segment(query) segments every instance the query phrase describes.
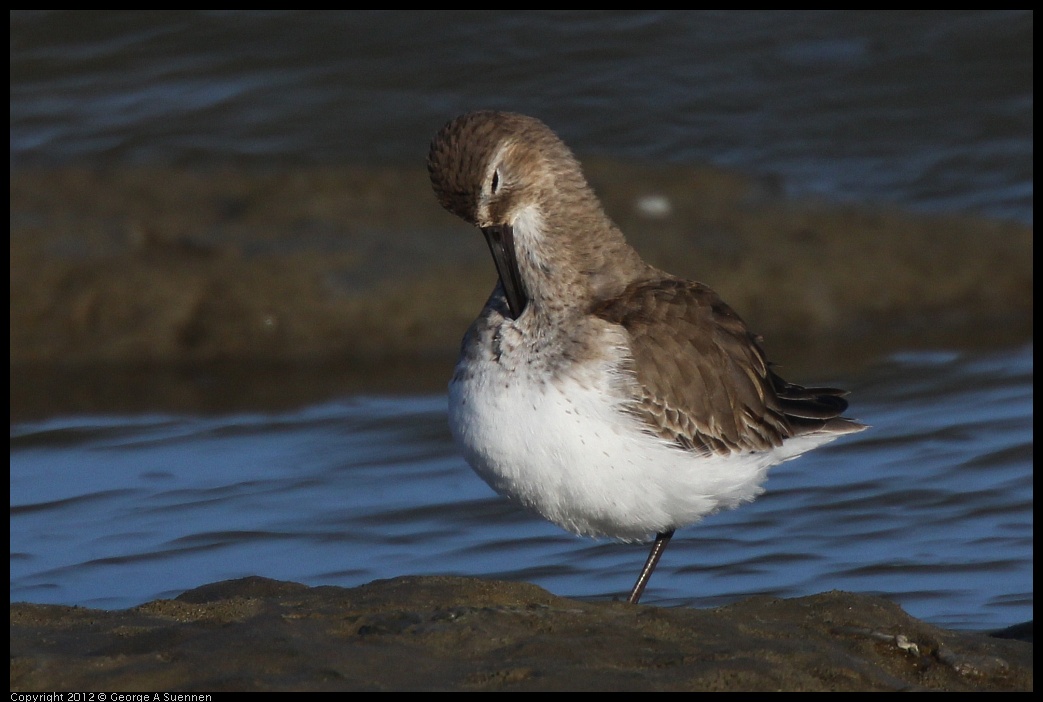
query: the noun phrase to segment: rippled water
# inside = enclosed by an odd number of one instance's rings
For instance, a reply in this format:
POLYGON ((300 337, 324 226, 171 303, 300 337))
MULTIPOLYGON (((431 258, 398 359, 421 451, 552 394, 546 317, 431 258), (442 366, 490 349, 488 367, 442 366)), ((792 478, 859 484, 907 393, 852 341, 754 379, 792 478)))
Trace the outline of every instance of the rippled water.
POLYGON ((849 201, 880 201, 922 210, 976 212, 1029 222, 1033 215, 1033 13, 1029 11, 841 11, 762 12, 711 11, 267 12, 15 11, 11 13, 11 166, 76 161, 98 164, 151 163, 202 165, 232 161, 267 165, 288 163, 397 163, 421 168, 432 133, 447 119, 470 108, 489 107, 528 112, 546 119, 578 152, 699 164, 707 162, 777 176, 787 191, 849 201))
MULTIPOLYGON (((607 599, 627 592, 646 555, 646 547, 573 537, 497 496, 459 458, 447 433, 445 397, 354 397, 280 414, 90 416, 57 418, 11 425, 11 600, 120 608, 175 594, 206 582, 251 575, 346 586, 406 574, 462 574, 531 581, 561 595, 607 599)), ((1032 417, 1032 353, 1031 347, 999 354, 922 353, 894 356, 855 378, 820 378, 852 388, 852 414, 874 426, 772 470, 765 494, 758 501, 677 532, 644 597, 647 604, 715 606, 758 592, 791 597, 834 589, 882 594, 923 619, 954 628, 996 628, 1032 618, 1033 544, 1032 417)))
MULTIPOLYGON (((879 201, 923 211, 968 212, 1033 221, 1033 15, 1031 11, 810 12, 121 12, 15 11, 11 13, 11 169, 72 162, 107 168, 139 163, 197 167, 229 163, 277 169, 286 164, 367 163, 421 168, 432 132, 449 117, 477 106, 515 109, 544 117, 581 154, 723 165, 777 177, 785 191, 856 202, 879 201)), ((528 580, 563 595, 604 598, 629 591, 646 549, 573 537, 495 496, 458 457, 448 436, 444 395, 421 397, 353 397, 277 414, 74 416, 11 425, 11 599, 121 608, 225 578, 253 575, 348 586, 403 574, 451 573, 528 580)), ((993 355, 913 354, 894 357, 853 378, 800 378, 852 387, 853 414, 874 427, 772 470, 765 494, 754 503, 677 532, 643 600, 652 604, 714 606, 758 592, 789 596, 839 589, 885 594, 917 616, 951 627, 992 628, 1032 617, 1032 351, 1027 348, 993 355)))

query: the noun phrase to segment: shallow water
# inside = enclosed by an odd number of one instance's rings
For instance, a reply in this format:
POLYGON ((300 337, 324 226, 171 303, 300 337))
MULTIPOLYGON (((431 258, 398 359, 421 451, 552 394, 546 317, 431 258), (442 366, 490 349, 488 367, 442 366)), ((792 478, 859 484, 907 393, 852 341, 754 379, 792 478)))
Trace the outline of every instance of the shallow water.
MULTIPOLYGON (((480 106, 536 113, 583 155, 721 165, 768 176, 788 193, 855 202, 884 202, 920 211, 971 213, 1033 221, 1033 12, 487 12, 110 12, 16 11, 11 13, 11 168, 78 162, 105 169, 144 163, 199 167, 228 163, 278 169, 285 164, 396 164, 422 169, 430 136, 450 116, 480 106)), ((401 574, 456 573, 528 580, 563 595, 603 598, 627 592, 645 556, 644 547, 578 539, 494 496, 457 456, 446 429, 445 396, 439 395, 346 397, 285 412, 69 416, 11 424, 11 597, 16 600, 122 608, 212 581, 252 574, 345 587, 401 574)), ((852 388, 852 413, 874 427, 773 470, 762 498, 677 533, 645 594, 648 604, 711 606, 759 592, 790 596, 838 588, 886 595, 921 617, 951 627, 992 628, 1032 617, 1032 354, 1026 348, 1000 354, 914 354, 895 356, 852 378, 793 377, 852 388)))
POLYGON ((847 11, 410 12, 308 11, 235 12, 13 11, 10 16, 12 167, 76 161, 99 165, 150 163, 202 166, 228 162, 257 164, 394 163, 422 168, 430 137, 448 118, 466 110, 488 107, 532 113, 548 121, 579 153, 700 164, 707 162, 771 176, 788 192, 854 202, 878 201, 924 211, 971 211, 1030 223, 1033 215, 1033 13, 1029 11, 847 11))
MULTIPOLYGON (((647 553, 644 546, 576 538, 495 496, 455 452, 446 426, 446 397, 352 397, 276 414, 76 416, 11 425, 11 600, 123 608, 213 581, 250 575, 345 586, 407 574, 461 574, 531 581, 561 595, 605 600, 627 592, 647 553)), ((874 426, 772 470, 765 493, 757 501, 677 532, 644 597, 647 604, 711 607, 759 593, 790 597, 836 589, 882 594, 925 620, 955 628, 997 628, 1032 618, 1033 512, 1032 457, 1032 348, 1027 347, 999 354, 913 353, 890 357, 855 377, 813 378, 851 388, 852 415, 874 426)))

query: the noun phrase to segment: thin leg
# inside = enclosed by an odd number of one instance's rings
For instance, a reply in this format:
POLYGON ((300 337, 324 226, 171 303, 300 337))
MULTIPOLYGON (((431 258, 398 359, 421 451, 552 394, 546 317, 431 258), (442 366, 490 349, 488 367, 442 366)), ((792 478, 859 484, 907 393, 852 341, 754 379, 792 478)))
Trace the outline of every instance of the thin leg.
POLYGON ((628 598, 628 603, 637 604, 659 560, 669 541, 674 533, 674 529, 667 532, 658 533, 645 564, 628 598))

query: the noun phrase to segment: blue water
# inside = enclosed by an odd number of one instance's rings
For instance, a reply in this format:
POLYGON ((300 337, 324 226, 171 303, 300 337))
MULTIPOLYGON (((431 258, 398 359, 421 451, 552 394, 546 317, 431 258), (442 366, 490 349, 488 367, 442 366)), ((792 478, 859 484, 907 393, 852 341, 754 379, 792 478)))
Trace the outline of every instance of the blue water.
MULTIPOLYGON (((627 593, 646 554, 645 546, 575 538, 493 494, 457 455, 447 429, 445 396, 353 397, 283 413, 204 416, 157 415, 62 417, 11 426, 11 600, 122 608, 222 579, 259 575, 308 583, 350 586, 399 575, 461 574, 529 581, 562 595, 606 600, 627 593)), ((717 606, 758 592, 789 597, 837 589, 880 594, 902 605, 911 614, 950 628, 995 629, 1033 617, 1032 348, 990 354, 926 353, 894 355, 855 377, 815 378, 851 388, 852 415, 874 426, 772 470, 765 494, 753 503, 677 532, 642 601, 660 605, 717 606)))
MULTIPOLYGON (((153 165, 192 168, 226 165, 267 169, 344 163, 422 169, 430 137, 445 120, 477 106, 511 109, 541 116, 580 153, 643 161, 719 165, 765 176, 791 195, 1033 222, 1033 15, 1032 11, 540 12, 218 12, 12 11, 10 15, 11 169, 71 164, 97 168, 153 165)), ((348 397, 277 414, 60 416, 11 426, 11 599, 122 608, 220 579, 252 575, 348 586, 403 574, 452 573, 527 580, 569 597, 609 598, 629 591, 646 549, 573 537, 493 495, 456 454, 446 428, 445 396, 348 397)), ((883 594, 918 616, 948 627, 981 629, 1006 626, 1032 617, 1032 351, 1030 347, 999 353, 896 354, 849 378, 792 377, 852 388, 852 414, 874 427, 772 470, 766 493, 754 503, 677 532, 643 599, 650 604, 713 606, 759 592, 790 596, 840 589, 883 594)))
POLYGON ((430 137, 443 122, 465 110, 490 107, 531 113, 544 119, 577 151, 632 159, 715 164, 772 176, 790 193, 851 202, 878 202, 931 212, 967 211, 1031 223, 1033 215, 1033 15, 1032 11, 557 11, 409 12, 387 11, 146 12, 18 11, 11 12, 11 167, 74 161, 108 167, 132 162, 203 166, 229 162, 260 165, 344 163, 393 164, 422 168, 430 137))

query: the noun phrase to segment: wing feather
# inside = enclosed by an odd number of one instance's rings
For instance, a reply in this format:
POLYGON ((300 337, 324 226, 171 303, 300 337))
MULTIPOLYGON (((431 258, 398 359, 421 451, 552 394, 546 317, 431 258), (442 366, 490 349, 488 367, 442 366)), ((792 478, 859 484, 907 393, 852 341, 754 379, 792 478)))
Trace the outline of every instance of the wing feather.
POLYGON ((648 424, 649 431, 685 448, 704 454, 725 454, 772 449, 790 437, 813 432, 844 433, 862 428, 858 423, 840 416, 847 406, 842 389, 806 388, 783 380, 771 369, 757 337, 749 332, 741 318, 704 284, 669 278, 632 283, 617 297, 596 303, 591 310, 596 316, 625 328, 629 338, 633 372, 638 390, 631 410, 648 424))

